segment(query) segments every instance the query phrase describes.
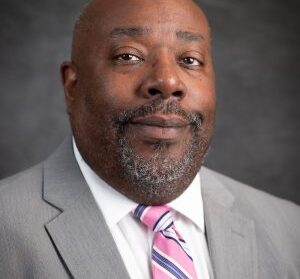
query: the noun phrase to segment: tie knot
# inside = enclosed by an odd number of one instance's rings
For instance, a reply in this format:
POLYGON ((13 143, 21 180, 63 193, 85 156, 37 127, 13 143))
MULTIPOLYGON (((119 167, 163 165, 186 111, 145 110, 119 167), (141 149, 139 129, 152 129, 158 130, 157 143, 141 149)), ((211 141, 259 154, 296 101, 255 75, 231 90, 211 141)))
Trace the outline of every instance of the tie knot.
POLYGON ((156 232, 165 230, 173 225, 173 220, 172 215, 168 206, 152 206, 138 205, 134 212, 133 212, 135 217, 136 217, 149 228, 154 231, 156 232))

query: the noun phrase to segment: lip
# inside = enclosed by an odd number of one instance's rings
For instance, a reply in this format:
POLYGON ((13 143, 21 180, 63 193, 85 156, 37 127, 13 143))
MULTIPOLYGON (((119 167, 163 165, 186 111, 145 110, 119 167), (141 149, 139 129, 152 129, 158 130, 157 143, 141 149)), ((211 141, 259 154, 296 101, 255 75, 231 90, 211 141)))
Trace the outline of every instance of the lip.
POLYGON ((190 126, 189 122, 182 119, 182 118, 167 115, 160 116, 162 115, 153 115, 145 117, 139 117, 134 119, 130 123, 131 132, 138 136, 141 140, 152 143, 159 141, 177 142, 178 141, 185 136, 186 128, 190 126))
POLYGON ((191 123, 183 119, 178 117, 174 117, 157 115, 151 115, 153 116, 141 117, 136 118, 129 123, 134 124, 153 126, 165 128, 179 128, 187 126, 191 123))

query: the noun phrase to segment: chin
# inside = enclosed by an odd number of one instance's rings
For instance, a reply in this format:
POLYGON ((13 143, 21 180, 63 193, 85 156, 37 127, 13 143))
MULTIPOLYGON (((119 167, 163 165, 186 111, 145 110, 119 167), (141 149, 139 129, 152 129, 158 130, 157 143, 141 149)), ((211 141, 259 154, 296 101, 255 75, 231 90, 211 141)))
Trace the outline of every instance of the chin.
MULTIPOLYGON (((196 156, 187 151, 179 160, 166 155, 163 160, 159 154, 149 159, 135 155, 134 156, 131 151, 129 154, 123 153, 119 161, 121 170, 119 173, 119 180, 123 184, 121 192, 129 198, 138 203, 149 205, 158 205, 168 203, 175 199, 183 193, 193 180, 200 168, 203 158, 199 152, 196 156)), ((120 187, 116 187, 117 191, 120 187)))
POLYGON ((140 204, 149 205, 161 205, 166 204, 172 201, 181 195, 187 188, 193 179, 193 178, 189 179, 185 178, 186 181, 179 183, 181 184, 176 184, 146 185, 140 186, 143 184, 134 184, 136 185, 131 184, 130 192, 122 193, 129 198, 136 202, 140 204))

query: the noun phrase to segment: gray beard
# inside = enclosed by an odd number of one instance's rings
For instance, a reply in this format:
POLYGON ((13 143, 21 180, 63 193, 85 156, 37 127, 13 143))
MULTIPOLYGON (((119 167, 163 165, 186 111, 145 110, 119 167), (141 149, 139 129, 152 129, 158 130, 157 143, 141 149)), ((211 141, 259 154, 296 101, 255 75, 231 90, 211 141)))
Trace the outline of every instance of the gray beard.
POLYGON ((118 139, 118 160, 121 170, 121 176, 131 185, 132 189, 150 200, 158 198, 174 196, 178 190, 178 185, 185 185, 187 187, 198 171, 205 156, 209 144, 205 137, 203 137, 201 130, 201 118, 196 115, 189 114, 181 109, 174 103, 164 104, 160 102, 154 102, 135 111, 125 112, 116 120, 118 139), (192 122, 191 137, 190 141, 186 143, 186 148, 180 158, 172 158, 165 152, 168 147, 166 143, 162 142, 158 142, 155 146, 152 158, 147 158, 137 154, 126 138, 126 122, 131 118, 138 115, 144 115, 153 113, 159 111, 166 113, 172 113, 180 115, 192 122))
POLYGON ((119 140, 120 145, 119 152, 120 163, 123 170, 126 175, 131 181, 147 187, 154 185, 157 187, 161 187, 167 184, 170 184, 184 176, 189 171, 194 159, 194 152, 199 141, 195 139, 187 147, 181 159, 177 159, 170 157, 164 156, 164 150, 168 147, 163 143, 157 143, 152 157, 147 159, 142 156, 135 154, 132 148, 130 147, 125 138, 119 140))

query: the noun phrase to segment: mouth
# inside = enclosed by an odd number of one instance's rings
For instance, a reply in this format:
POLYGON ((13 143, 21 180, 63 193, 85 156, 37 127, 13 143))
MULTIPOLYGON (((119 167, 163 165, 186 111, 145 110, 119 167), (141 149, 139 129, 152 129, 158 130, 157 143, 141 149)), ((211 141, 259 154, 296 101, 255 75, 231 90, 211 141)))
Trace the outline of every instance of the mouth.
POLYGON ((143 140, 152 143, 154 143, 158 141, 162 141, 175 142, 181 139, 185 135, 185 131, 190 127, 191 123, 186 120, 174 115, 150 115, 152 116, 140 117, 135 118, 129 122, 129 126, 131 131, 132 132, 143 140))
POLYGON ((152 116, 135 118, 134 120, 130 121, 130 124, 153 126, 164 128, 179 128, 188 126, 190 123, 178 117, 173 117, 162 115, 156 115, 152 116))

